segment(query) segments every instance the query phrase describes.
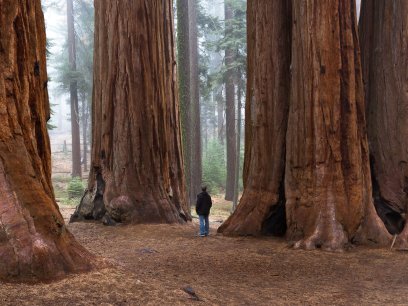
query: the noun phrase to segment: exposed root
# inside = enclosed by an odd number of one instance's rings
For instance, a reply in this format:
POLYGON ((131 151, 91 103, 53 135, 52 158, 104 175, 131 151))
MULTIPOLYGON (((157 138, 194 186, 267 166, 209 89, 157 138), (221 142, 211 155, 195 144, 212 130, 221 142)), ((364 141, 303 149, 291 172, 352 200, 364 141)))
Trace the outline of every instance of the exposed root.
POLYGON ((397 236, 395 243, 395 247, 397 250, 408 251, 408 227, 407 222, 406 224, 403 231, 397 236))
POLYGON ((392 238, 391 234, 387 230, 384 224, 379 217, 375 211, 373 206, 368 209, 368 210, 363 223, 360 229, 357 233, 355 237, 352 239, 353 243, 360 244, 364 244, 373 246, 378 247, 387 247, 391 244, 392 238))
POLYGON ((312 235, 298 241, 293 245, 293 248, 296 249, 313 250, 317 248, 320 248, 325 251, 334 252, 343 252, 348 242, 347 236, 341 228, 337 229, 333 231, 322 230, 322 226, 318 225, 316 229, 312 235))

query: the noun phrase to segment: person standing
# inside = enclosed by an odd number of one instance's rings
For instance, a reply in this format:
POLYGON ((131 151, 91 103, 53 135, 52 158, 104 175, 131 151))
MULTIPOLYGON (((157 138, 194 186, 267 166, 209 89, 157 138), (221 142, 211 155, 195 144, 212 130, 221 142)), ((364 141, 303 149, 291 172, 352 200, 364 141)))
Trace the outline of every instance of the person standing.
POLYGON ((207 191, 207 187, 203 186, 202 188, 202 192, 201 193, 197 195, 196 210, 196 212, 199 217, 200 227, 200 237, 204 237, 209 235, 209 218, 210 210, 212 206, 212 201, 211 197, 208 193, 207 191))

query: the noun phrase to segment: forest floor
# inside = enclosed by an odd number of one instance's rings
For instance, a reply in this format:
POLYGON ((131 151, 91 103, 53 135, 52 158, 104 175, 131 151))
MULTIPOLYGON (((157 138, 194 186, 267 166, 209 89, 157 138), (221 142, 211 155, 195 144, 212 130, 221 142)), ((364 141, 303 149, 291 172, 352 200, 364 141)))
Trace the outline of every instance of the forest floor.
MULTIPOLYGON (((202 238, 197 236, 198 228, 197 219, 190 225, 147 225, 107 227, 97 223, 76 223, 67 225, 79 241, 93 253, 106 258, 113 263, 113 267, 98 270, 85 274, 73 275, 63 280, 47 284, 28 285, 0 284, 0 305, 210 305, 253 305, 336 304, 340 305, 404 304, 408 303, 408 253, 358 247, 344 253, 329 253, 321 251, 296 251, 289 248, 284 240, 273 238, 228 238, 216 234, 216 229, 228 213, 230 205, 217 199, 215 204, 210 237, 202 238), (194 301, 182 289, 189 286, 193 288, 201 301, 194 301)), ((73 207, 62 207, 62 212, 66 221, 73 211, 73 207)))
MULTIPOLYGON (((232 204, 215 195, 211 218, 211 236, 203 238, 198 237, 198 223, 196 217, 190 225, 147 225, 107 227, 97 223, 76 223, 67 225, 70 230, 82 244, 95 254, 106 258, 113 263, 112 267, 93 271, 89 273, 70 276, 63 280, 47 284, 28 285, 24 284, 0 284, 0 306, 13 305, 124 305, 300 305, 320 304, 339 305, 408 304, 408 253, 359 247, 343 253, 329 253, 321 251, 296 251, 289 248, 284 240, 269 237, 259 238, 244 237, 238 238, 224 237, 216 234, 216 229, 229 215, 232 204), (182 290, 192 286, 201 301, 194 301, 182 290)), ((53 179, 55 192, 63 215, 67 222, 79 199, 67 200, 67 186, 70 179, 69 156, 61 152, 53 154, 53 179)))

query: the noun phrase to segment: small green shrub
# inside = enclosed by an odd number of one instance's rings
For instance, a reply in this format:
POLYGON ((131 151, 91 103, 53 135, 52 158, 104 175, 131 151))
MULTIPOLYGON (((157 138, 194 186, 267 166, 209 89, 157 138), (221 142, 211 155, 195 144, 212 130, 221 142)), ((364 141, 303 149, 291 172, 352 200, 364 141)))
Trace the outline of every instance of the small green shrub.
POLYGON ((68 193, 68 198, 70 199, 77 198, 81 198, 84 192, 84 186, 82 180, 78 177, 76 177, 72 179, 68 185, 67 191, 68 193))
POLYGON ((225 189, 226 177, 226 167, 225 148, 216 140, 212 140, 208 142, 206 149, 203 153, 203 184, 207 186, 210 192, 216 194, 221 193, 225 189))

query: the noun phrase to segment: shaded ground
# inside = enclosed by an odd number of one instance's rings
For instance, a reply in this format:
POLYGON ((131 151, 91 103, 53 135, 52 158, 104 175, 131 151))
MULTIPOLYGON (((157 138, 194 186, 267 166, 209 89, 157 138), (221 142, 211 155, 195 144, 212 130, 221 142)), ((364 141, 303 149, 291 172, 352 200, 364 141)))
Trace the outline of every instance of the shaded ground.
MULTIPOLYGON (((106 257, 115 263, 116 267, 97 271, 87 274, 75 275, 61 281, 48 284, 32 285, 0 284, 0 305, 172 305, 176 304, 217 305, 328 304, 408 304, 408 254, 383 250, 357 248, 345 253, 327 253, 320 251, 295 251, 287 248, 285 241, 268 238, 230 238, 214 235, 215 228, 220 223, 213 223, 213 235, 206 238, 196 237, 198 227, 196 223, 187 226, 169 225, 129 226, 108 227, 92 223, 77 223, 68 225, 79 241, 96 254, 106 257), (192 301, 181 288, 191 285, 203 302, 192 301)), ((68 218, 74 209, 63 208, 64 217, 68 218)), ((227 208, 225 202, 218 207, 222 216, 227 208)))

